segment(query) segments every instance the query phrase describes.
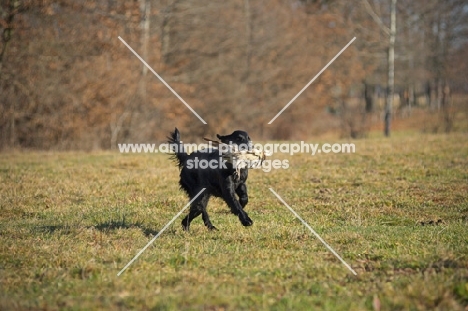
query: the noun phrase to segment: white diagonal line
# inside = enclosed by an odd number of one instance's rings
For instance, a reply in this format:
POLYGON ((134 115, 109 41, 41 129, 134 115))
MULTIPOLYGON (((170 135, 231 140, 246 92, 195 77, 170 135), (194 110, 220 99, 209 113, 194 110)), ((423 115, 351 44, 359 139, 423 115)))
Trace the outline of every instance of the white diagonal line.
POLYGON ((172 224, 185 210, 198 196, 202 194, 202 192, 207 188, 203 188, 179 213, 168 223, 167 223, 165 227, 163 227, 147 245, 142 249, 141 249, 135 257, 116 275, 119 276, 137 259, 154 241, 172 224))
POLYGON ((118 37, 131 52, 149 69, 169 90, 195 115, 202 123, 206 125, 207 123, 202 119, 198 113, 194 111, 190 105, 186 103, 184 99, 181 97, 161 78, 143 59, 119 36, 120 37, 118 37))
POLYGON ((327 63, 325 67, 301 90, 295 97, 291 99, 289 103, 267 124, 272 124, 274 120, 280 115, 293 103, 295 99, 300 96, 300 94, 312 84, 332 63, 349 47, 356 38, 355 36, 345 47, 341 49, 335 57, 327 63))
POLYGON ((287 203, 271 188, 268 189, 288 208, 305 226, 323 243, 340 261, 355 275, 357 275, 357 273, 339 256, 317 233, 313 230, 311 226, 306 223, 287 203))

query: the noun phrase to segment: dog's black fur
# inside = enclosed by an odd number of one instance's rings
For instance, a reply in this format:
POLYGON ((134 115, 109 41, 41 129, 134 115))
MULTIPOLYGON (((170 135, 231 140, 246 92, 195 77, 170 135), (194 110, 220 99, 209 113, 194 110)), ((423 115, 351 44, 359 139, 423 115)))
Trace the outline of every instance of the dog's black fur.
MULTIPOLYGON (((172 148, 173 152, 173 157, 181 171, 179 185, 186 192, 191 200, 200 192, 202 188, 206 188, 204 192, 199 196, 195 200, 191 205, 189 214, 182 221, 182 225, 185 230, 189 230, 189 227, 192 220, 201 214, 205 225, 210 230, 217 229, 210 221, 206 208, 209 200, 211 196, 220 197, 224 199, 233 214, 236 215, 244 226, 251 226, 253 223, 244 209, 248 201, 246 182, 248 175, 248 169, 241 169, 239 176, 235 175, 235 170, 231 163, 226 163, 227 168, 209 168, 204 169, 200 168, 187 168, 187 161, 196 159, 200 160, 215 161, 220 161, 220 156, 218 150, 207 152, 199 151, 188 154, 184 151, 183 146, 180 140, 180 134, 177 128, 168 136, 168 141, 172 148), (236 193, 239 198, 236 198, 236 193)), ((230 135, 223 136, 217 135, 218 139, 223 143, 250 146, 252 145, 249 135, 243 131, 235 131, 230 135)))

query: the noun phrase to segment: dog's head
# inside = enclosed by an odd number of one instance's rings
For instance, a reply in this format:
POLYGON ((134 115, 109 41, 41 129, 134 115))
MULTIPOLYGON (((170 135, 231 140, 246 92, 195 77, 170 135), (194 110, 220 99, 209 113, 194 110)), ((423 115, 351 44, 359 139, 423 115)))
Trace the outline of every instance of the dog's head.
POLYGON ((239 130, 235 130, 232 134, 223 136, 218 134, 217 135, 218 139, 222 142, 226 144, 233 144, 238 146, 240 150, 251 150, 253 146, 253 144, 247 132, 239 130))

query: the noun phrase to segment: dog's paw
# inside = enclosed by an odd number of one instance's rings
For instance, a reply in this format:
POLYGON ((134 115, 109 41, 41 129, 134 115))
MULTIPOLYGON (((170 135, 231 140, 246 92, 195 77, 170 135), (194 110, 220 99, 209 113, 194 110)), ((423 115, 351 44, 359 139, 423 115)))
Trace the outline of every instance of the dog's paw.
POLYGON ((207 227, 210 231, 218 231, 218 230, 215 226, 212 225, 207 227))
POLYGON ((188 225, 185 221, 185 218, 181 223, 182 227, 184 231, 189 231, 189 223, 188 225))
POLYGON ((241 218, 240 216, 240 220, 243 226, 250 226, 254 223, 253 222, 247 215, 244 215, 246 216, 241 218))

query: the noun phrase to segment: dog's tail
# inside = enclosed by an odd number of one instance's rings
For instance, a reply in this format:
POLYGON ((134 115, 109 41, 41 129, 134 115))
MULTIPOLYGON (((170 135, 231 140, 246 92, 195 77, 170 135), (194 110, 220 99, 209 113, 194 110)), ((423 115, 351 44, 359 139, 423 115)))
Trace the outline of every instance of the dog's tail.
POLYGON ((176 127, 173 133, 172 131, 168 137, 167 136, 171 151, 172 153, 172 158, 177 164, 179 168, 182 168, 187 158, 187 153, 185 152, 183 144, 180 139, 180 135, 179 131, 176 127))

